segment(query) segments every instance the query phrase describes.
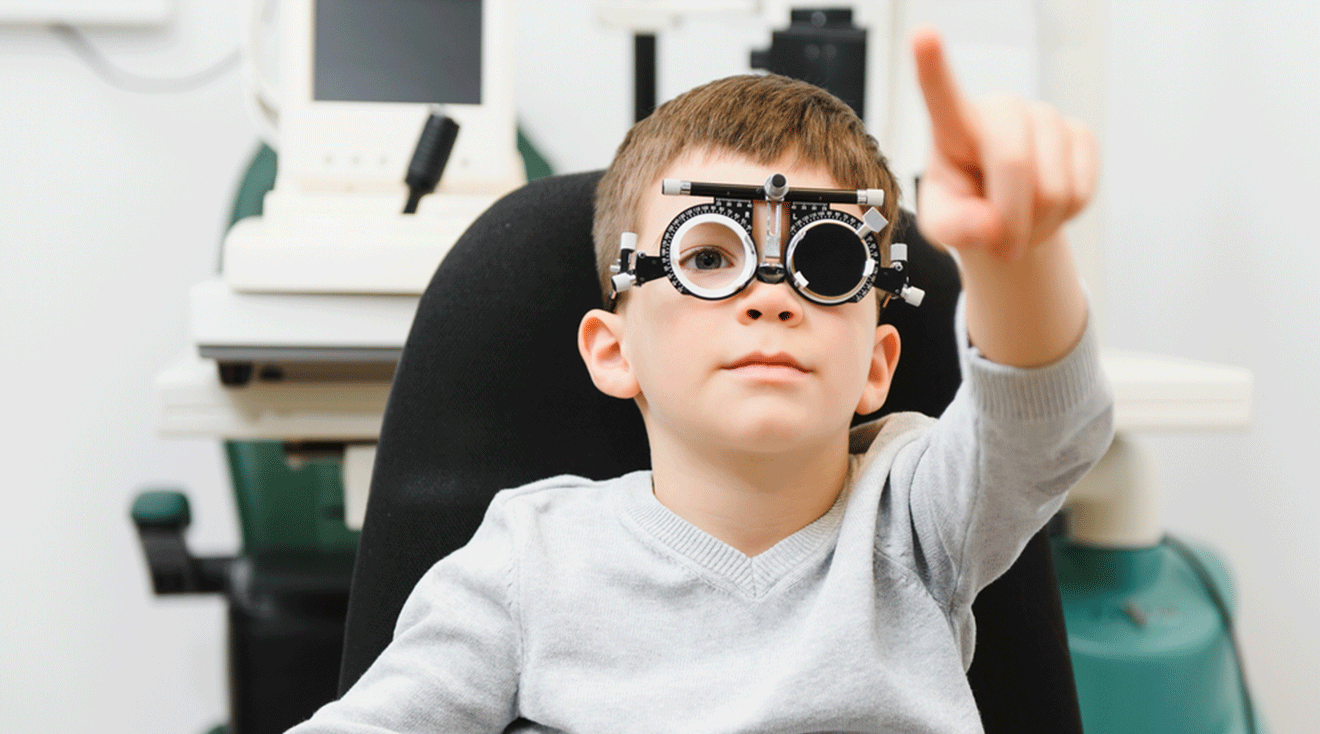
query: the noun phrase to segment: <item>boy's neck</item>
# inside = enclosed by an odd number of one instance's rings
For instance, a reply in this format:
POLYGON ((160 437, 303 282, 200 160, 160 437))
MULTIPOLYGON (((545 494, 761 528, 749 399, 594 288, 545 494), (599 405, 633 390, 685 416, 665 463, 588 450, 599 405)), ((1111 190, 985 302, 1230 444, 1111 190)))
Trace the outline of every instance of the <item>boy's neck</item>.
POLYGON ((655 498, 678 516, 748 556, 758 555, 824 515, 832 506, 843 487, 848 468, 848 444, 846 432, 835 442, 790 453, 756 454, 727 451, 714 452, 697 450, 693 445, 653 437, 651 447, 655 498))

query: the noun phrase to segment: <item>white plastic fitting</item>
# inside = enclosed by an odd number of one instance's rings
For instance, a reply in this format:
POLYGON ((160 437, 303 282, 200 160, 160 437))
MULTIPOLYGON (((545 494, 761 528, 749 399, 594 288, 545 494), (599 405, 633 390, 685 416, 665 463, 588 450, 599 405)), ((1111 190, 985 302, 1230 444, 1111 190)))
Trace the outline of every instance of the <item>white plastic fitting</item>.
POLYGON ((858 200, 859 205, 879 206, 883 204, 885 199, 885 192, 881 189, 867 189, 859 191, 858 200))
POLYGON ((1104 456, 1072 490, 1066 503, 1068 510, 1068 537, 1074 543, 1105 548, 1144 548, 1156 546, 1164 535, 1160 525, 1159 493, 1153 464, 1146 452, 1133 440, 1119 432, 1104 456))
POLYGON ((876 208, 869 208, 863 215, 863 226, 857 234, 864 235, 869 232, 879 233, 887 225, 888 221, 876 208))

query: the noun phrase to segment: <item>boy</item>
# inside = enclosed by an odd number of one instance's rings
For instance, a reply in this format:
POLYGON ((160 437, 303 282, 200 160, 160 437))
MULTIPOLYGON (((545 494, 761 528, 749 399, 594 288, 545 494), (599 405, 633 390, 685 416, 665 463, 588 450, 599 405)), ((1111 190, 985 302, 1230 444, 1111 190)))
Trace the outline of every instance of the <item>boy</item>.
MULTIPOLYGON (((654 468, 602 483, 561 476, 499 494, 469 545, 440 562, 422 578, 399 618, 394 642, 350 692, 295 731, 838 731, 961 732, 981 729, 965 673, 973 646, 972 598, 1005 568, 1109 442, 1109 402, 1099 372, 1085 301, 1059 228, 1091 196, 1095 156, 1087 134, 1048 109, 1002 99, 974 106, 959 96, 932 33, 915 39, 919 74, 934 126, 935 149, 921 185, 920 223, 930 237, 959 251, 964 271, 967 351, 964 387, 940 421, 900 414, 849 435, 851 417, 881 407, 899 354, 898 334, 875 322, 882 298, 875 288, 827 305, 810 283, 751 279, 738 290, 700 289, 736 269, 737 252, 709 241, 674 262, 691 271, 671 282, 628 281, 629 268, 658 256, 668 233, 698 199, 660 194, 661 178, 753 185, 783 173, 790 188, 882 188, 885 218, 893 220, 898 192, 862 125, 839 101, 776 76, 727 79, 680 96, 631 131, 597 192, 597 243, 604 265, 618 260, 620 233, 636 233, 639 256, 602 284, 619 292, 613 311, 593 310, 581 321, 579 348, 597 386, 607 394, 636 401, 646 424, 654 468)), ((744 243, 772 274, 771 242, 784 223, 757 201, 744 243)), ((862 216, 861 208, 835 205, 834 210, 862 216)))

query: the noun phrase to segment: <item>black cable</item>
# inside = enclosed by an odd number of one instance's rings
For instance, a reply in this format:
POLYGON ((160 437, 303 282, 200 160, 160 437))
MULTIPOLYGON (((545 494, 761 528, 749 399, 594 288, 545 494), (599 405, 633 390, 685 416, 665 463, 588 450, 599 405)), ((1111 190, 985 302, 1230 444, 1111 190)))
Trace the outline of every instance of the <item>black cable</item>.
POLYGON ((173 94, 191 91, 201 88, 217 80, 238 66, 241 59, 240 51, 236 49, 212 66, 190 75, 171 78, 147 77, 125 71, 112 64, 76 27, 66 24, 48 25, 50 32, 67 45, 107 83, 122 90, 138 93, 153 94, 173 94))
POLYGON ((445 169, 459 131, 459 124, 444 113, 440 106, 434 106, 424 125, 405 176, 405 182, 410 193, 404 209, 405 214, 414 214, 421 198, 434 191, 445 169))
POLYGON ((405 214, 415 214, 417 210, 420 200, 428 193, 418 188, 409 188, 409 194, 403 212, 405 214))
POLYGON ((1227 633, 1231 651, 1238 670, 1240 691, 1247 724, 1247 734, 1257 734, 1256 718, 1246 679, 1245 667, 1235 632, 1232 615, 1227 601, 1221 593, 1211 574, 1204 564, 1191 548, 1176 538, 1166 535, 1163 542, 1187 562, 1210 596, 1219 613, 1227 633))

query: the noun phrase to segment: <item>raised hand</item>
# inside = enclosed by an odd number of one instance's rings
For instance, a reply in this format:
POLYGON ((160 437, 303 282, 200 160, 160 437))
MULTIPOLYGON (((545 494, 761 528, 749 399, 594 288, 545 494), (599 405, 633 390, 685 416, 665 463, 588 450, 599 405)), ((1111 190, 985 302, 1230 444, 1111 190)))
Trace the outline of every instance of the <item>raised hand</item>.
POLYGON ((1091 199, 1096 183, 1097 154, 1094 140, 1085 127, 1045 105, 1002 96, 974 102, 963 96, 945 59, 938 35, 932 30, 920 30, 912 38, 917 71, 932 125, 932 152, 918 191, 918 225, 927 238, 959 251, 963 278, 968 336, 986 357, 1002 364, 1026 367, 1048 364, 1065 355, 1079 340, 1087 322, 1087 301, 1061 227, 1091 199))
POLYGON ((931 121, 933 144, 930 159, 921 179, 918 198, 918 223, 925 236, 964 253, 980 250, 1012 261, 1057 235, 1063 223, 1079 212, 1092 197, 1096 184, 1098 158, 1094 139, 1083 123, 1063 116, 1051 106, 1004 95, 973 101, 963 96, 946 60, 938 34, 932 28, 916 31, 912 40, 918 79, 931 121))

